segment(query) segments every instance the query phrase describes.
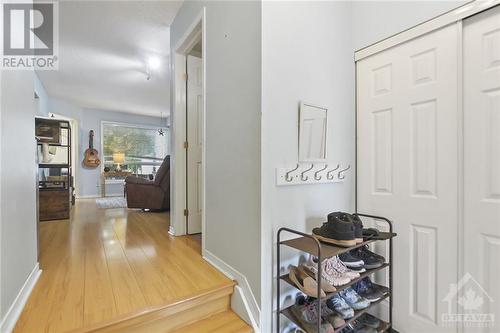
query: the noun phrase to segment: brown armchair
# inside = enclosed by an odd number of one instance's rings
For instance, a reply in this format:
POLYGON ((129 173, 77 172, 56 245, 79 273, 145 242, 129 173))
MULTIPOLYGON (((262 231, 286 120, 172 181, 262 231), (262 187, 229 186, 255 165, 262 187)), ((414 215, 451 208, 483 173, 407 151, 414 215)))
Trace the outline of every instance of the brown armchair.
POLYGON ((125 180, 125 193, 127 200, 127 208, 137 208, 155 210, 169 210, 170 206, 170 156, 166 156, 158 170, 154 180, 152 181, 142 178, 134 176, 128 176, 125 180))

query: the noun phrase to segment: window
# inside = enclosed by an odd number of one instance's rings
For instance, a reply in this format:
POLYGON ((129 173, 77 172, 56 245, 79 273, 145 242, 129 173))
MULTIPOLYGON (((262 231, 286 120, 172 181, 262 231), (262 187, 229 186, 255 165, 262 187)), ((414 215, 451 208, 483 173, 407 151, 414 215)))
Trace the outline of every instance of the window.
POLYGON ((102 127, 103 129, 102 135, 104 167, 109 167, 111 171, 119 169, 131 171, 138 174, 153 174, 157 169, 168 152, 168 130, 164 129, 161 136, 158 128, 144 127, 105 122, 102 127))

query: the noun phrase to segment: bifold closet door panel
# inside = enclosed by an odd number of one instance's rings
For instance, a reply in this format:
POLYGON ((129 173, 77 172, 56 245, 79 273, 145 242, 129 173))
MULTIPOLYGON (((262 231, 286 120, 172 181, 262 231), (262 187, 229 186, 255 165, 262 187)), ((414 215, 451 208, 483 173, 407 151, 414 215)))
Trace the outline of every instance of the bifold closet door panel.
MULTIPOLYGON (((465 227, 464 238, 464 272, 474 278, 481 286, 477 286, 466 275, 466 280, 470 282, 464 288, 463 293, 471 290, 483 301, 472 305, 469 310, 473 313, 494 314, 496 322, 479 332, 500 332, 500 286, 499 282, 500 262, 500 7, 496 7, 464 21, 463 35, 464 61, 464 210, 464 223, 465 227)), ((477 328, 465 330, 477 332, 477 328)))
POLYGON ((456 325, 443 326, 442 315, 448 313, 448 304, 442 301, 448 292, 450 284, 457 282, 457 225, 458 127, 457 102, 458 30, 457 25, 451 25, 357 62, 357 201, 358 211, 389 217, 394 220, 394 227, 398 235, 394 243, 394 327, 401 332, 456 332, 456 325))

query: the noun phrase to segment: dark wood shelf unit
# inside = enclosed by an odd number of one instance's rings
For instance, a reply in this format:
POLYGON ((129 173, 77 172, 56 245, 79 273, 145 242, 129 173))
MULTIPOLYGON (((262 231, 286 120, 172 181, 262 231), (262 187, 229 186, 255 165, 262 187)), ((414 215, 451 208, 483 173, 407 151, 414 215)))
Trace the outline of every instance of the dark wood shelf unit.
MULTIPOLYGON (((66 144, 54 143, 48 143, 49 146, 59 147, 66 148, 70 148, 70 146, 66 144)), ((39 145, 43 145, 43 143, 41 142, 36 143, 39 145)))
MULTIPOLYGON (((355 279, 344 285, 337 287, 336 286, 336 291, 331 293, 326 293, 326 297, 323 297, 323 299, 328 299, 334 296, 343 290, 344 290, 360 281, 364 278, 373 274, 376 272, 386 268, 391 264, 385 262, 382 266, 377 268, 368 270, 362 273, 360 273, 360 277, 355 279)), ((282 275, 280 279, 286 282, 292 286, 295 287, 295 285, 290 279, 288 275, 282 275)))
MULTIPOLYGON (((391 296, 387 293, 384 297, 377 301, 373 302, 366 308, 355 312, 353 317, 346 320, 344 325, 334 330, 336 331, 340 331, 345 328, 352 323, 362 315, 367 312, 375 306, 391 296)), ((303 330, 307 332, 307 331, 297 319, 291 310, 292 305, 280 311, 280 313, 284 315, 295 324, 303 330)), ((390 324, 380 319, 381 325, 379 328, 378 332, 383 332, 390 328, 390 324)))
MULTIPOLYGON (((387 232, 380 232, 380 236, 363 242, 354 246, 350 247, 342 247, 329 244, 321 242, 322 246, 321 252, 322 254, 322 258, 326 259, 349 251, 380 240, 387 240, 397 235, 395 233, 387 232)), ((300 251, 308 253, 308 254, 317 255, 317 243, 311 238, 302 236, 300 237, 280 242, 282 244, 294 248, 300 251)))
POLYGON ((68 169, 72 166, 69 164, 58 164, 44 163, 40 163, 39 166, 39 168, 59 168, 63 169, 66 168, 68 169))
MULTIPOLYGON (((354 317, 347 320, 345 325, 334 330, 337 332, 341 330, 371 308, 388 298, 389 302, 389 322, 383 324, 380 328, 379 332, 389 331, 395 332, 392 328, 392 315, 393 303, 392 299, 393 285, 393 238, 398 235, 393 232, 392 222, 388 219, 384 217, 359 213, 355 213, 360 217, 370 218, 386 222, 389 228, 389 232, 380 232, 378 236, 368 239, 361 243, 351 247, 343 247, 337 246, 327 243, 321 242, 312 235, 288 228, 280 228, 277 233, 277 272, 281 271, 281 256, 280 254, 281 246, 286 246, 317 257, 317 267, 318 275, 321 276, 321 262, 326 259, 372 243, 378 241, 389 241, 389 260, 380 267, 360 273, 360 277, 351 281, 347 284, 343 286, 337 287, 335 292, 327 294, 323 299, 328 299, 358 282, 364 278, 380 270, 388 268, 389 272, 389 292, 384 297, 377 301, 370 304, 368 308, 355 312, 354 317), (281 235, 282 231, 300 236, 289 240, 281 241, 281 235)), ((291 309, 294 305, 281 310, 281 299, 280 282, 284 281, 295 288, 298 289, 295 285, 289 278, 287 274, 281 275, 278 274, 277 279, 276 297, 277 313, 283 315, 307 333, 308 332, 295 317, 291 309)), ((280 332, 280 316, 278 315, 276 319, 276 324, 277 332, 280 332)), ((321 318, 319 316, 316 330, 320 332, 321 318)), ((317 294, 320 295, 320 282, 318 286, 317 294)), ((321 311, 321 302, 318 302, 319 311, 321 311)))
POLYGON ((46 144, 50 147, 55 147, 60 148, 65 156, 65 163, 46 163, 40 162, 38 165, 39 170, 38 189, 38 200, 39 220, 44 221, 51 220, 68 219, 73 201, 73 179, 71 169, 71 163, 72 129, 69 121, 49 118, 43 118, 37 117, 35 120, 35 136, 37 139, 37 147, 42 146, 46 144), (49 169, 47 178, 45 171, 42 175, 41 169, 49 169), (50 180, 51 177, 58 177, 64 179, 50 180))

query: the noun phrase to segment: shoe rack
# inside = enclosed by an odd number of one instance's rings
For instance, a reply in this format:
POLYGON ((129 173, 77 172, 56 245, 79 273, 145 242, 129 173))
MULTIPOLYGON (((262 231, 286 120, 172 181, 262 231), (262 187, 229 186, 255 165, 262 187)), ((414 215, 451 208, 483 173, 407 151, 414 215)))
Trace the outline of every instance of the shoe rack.
MULTIPOLYGON (((389 299, 389 322, 381 321, 381 325, 377 332, 397 332, 392 329, 392 315, 393 303, 392 299, 393 285, 393 239, 396 235, 393 231, 393 227, 391 221, 385 217, 356 213, 360 217, 372 218, 377 220, 384 221, 389 226, 389 232, 380 232, 378 236, 351 247, 341 247, 328 244, 321 242, 311 235, 299 231, 284 227, 279 229, 277 233, 277 280, 276 297, 277 315, 276 324, 277 332, 280 333, 280 316, 283 315, 303 330, 309 333, 302 325, 295 317, 291 310, 292 305, 283 309, 281 307, 281 296, 280 291, 281 283, 285 282, 297 289, 298 289, 290 279, 288 274, 280 275, 281 263, 280 250, 283 245, 312 255, 318 257, 318 276, 321 276, 321 262, 325 259, 344 253, 356 248, 378 241, 389 241, 389 260, 380 267, 360 273, 360 277, 353 280, 347 284, 336 288, 336 292, 328 293, 321 299, 329 299, 345 289, 378 271, 385 269, 389 269, 389 291, 382 299, 371 303, 369 307, 355 312, 354 316, 346 321, 345 325, 336 329, 335 332, 339 332, 348 325, 365 313, 386 299, 389 299), (282 241, 282 233, 296 234, 298 237, 282 241)), ((321 320, 321 316, 318 316, 317 332, 320 332, 321 320)), ((321 302, 317 302, 318 309, 318 313, 321 313, 321 302)), ((321 283, 318 283, 317 295, 320 295, 321 283)))

